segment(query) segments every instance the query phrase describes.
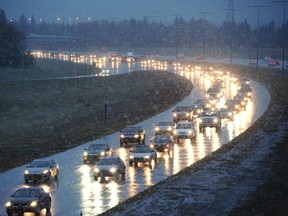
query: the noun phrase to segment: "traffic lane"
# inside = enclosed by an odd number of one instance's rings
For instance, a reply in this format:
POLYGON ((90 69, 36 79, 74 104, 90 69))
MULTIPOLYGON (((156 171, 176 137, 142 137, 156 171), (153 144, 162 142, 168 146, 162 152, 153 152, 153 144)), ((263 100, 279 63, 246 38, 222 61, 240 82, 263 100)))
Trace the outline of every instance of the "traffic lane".
MULTIPOLYGON (((173 160, 159 159, 159 163, 151 169, 147 166, 141 166, 137 168, 129 167, 127 160, 127 156, 129 153, 129 149, 119 149, 119 132, 96 141, 103 142, 111 142, 113 147, 118 155, 126 160, 127 172, 126 180, 120 184, 116 184, 112 182, 108 184, 101 184, 93 180, 91 173, 92 167, 86 165, 82 165, 82 158, 83 151, 89 144, 84 145, 52 157, 60 163, 60 172, 59 185, 54 187, 46 185, 47 189, 51 192, 53 200, 51 213, 54 215, 77 215, 82 211, 86 213, 98 214, 114 206, 120 201, 124 200, 133 195, 164 179, 205 156, 220 147, 219 138, 213 130, 207 129, 205 134, 197 134, 198 139, 195 144, 185 141, 181 146, 175 145, 175 155, 173 160)), ((153 125, 158 121, 171 119, 173 107, 165 112, 139 124, 145 128, 147 133, 147 138, 153 136, 153 125)), ((199 86, 200 91, 194 91, 179 104, 191 104, 191 102, 203 94, 203 89, 199 86)), ((23 186, 23 175, 19 177, 19 173, 23 174, 24 166, 15 178, 20 181, 13 183, 18 187, 23 186)), ((225 132, 225 123, 221 134, 229 140, 238 134, 236 132, 230 136, 225 132)))

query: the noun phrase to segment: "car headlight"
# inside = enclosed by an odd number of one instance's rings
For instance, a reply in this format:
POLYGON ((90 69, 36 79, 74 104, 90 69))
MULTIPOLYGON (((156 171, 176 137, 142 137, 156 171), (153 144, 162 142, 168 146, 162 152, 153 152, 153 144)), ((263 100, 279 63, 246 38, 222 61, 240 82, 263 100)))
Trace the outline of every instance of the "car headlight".
POLYGON ((176 117, 177 117, 177 113, 174 113, 173 116, 176 117))
POLYGON ((243 101, 242 100, 241 105, 245 105, 245 102, 243 101))
POLYGON ((170 131, 172 130, 172 127, 168 127, 167 130, 170 131))
POLYGON ((213 122, 216 123, 218 122, 218 119, 213 119, 213 122))
POLYGON ((189 115, 189 113, 186 113, 186 117, 190 116, 189 115))
POLYGON ((125 137, 123 133, 122 135, 121 133, 120 138, 124 138, 125 137))
POLYGON ((160 129, 161 128, 157 127, 156 126, 155 131, 159 131, 160 129))
POLYGON ((36 201, 32 201, 30 204, 31 207, 33 207, 37 206, 38 202, 36 201))
POLYGON ((149 159, 150 157, 151 156, 147 155, 143 157, 146 159, 149 159))
POLYGON ((246 94, 249 96, 253 95, 249 92, 249 93, 246 94))
POLYGON ((235 105, 235 108, 238 109, 239 107, 239 105, 235 105))
POLYGON ((188 130, 188 134, 192 134, 192 130, 188 130))
POLYGON ((30 171, 26 170, 25 169, 24 174, 29 174, 29 172, 30 171))
POLYGON ((94 171, 95 173, 99 173, 99 169, 97 168, 95 168, 94 171))
POLYGON ((177 133, 176 129, 175 131, 174 129, 173 134, 176 135, 177 133))
POLYGON ((132 155, 130 155, 130 159, 134 159, 134 156, 132 155))
POLYGON ((199 119, 199 123, 202 123, 204 121, 201 119, 199 119))
POLYGON ((102 152, 100 153, 102 157, 103 156, 105 155, 105 152, 102 152))
POLYGON ((139 134, 135 134, 134 137, 135 138, 139 138, 139 134))
POLYGON ((150 144, 150 148, 154 148, 154 145, 152 144, 150 144))
POLYGON ((6 207, 10 207, 12 205, 10 201, 8 201, 5 205, 6 207))
POLYGON ((116 168, 114 167, 113 166, 110 170, 111 173, 115 173, 116 172, 116 168))
POLYGON ((232 116, 232 113, 230 112, 227 114, 230 116, 232 116))
POLYGON ((45 170, 44 169, 43 174, 47 174, 49 171, 50 170, 45 170))
POLYGON ((83 156, 87 156, 88 154, 89 153, 85 152, 84 151, 83 156))

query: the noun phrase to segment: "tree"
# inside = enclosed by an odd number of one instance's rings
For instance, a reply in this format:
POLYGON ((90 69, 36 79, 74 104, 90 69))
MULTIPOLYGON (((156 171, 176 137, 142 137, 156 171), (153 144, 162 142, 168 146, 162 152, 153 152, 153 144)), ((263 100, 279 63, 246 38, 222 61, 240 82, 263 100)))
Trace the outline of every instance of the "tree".
POLYGON ((26 50, 26 39, 24 33, 16 29, 16 27, 11 24, 7 24, 5 13, 2 9, 0 12, 0 66, 3 67, 8 67, 6 66, 15 67, 27 67, 33 64, 34 61, 32 56, 29 51, 28 53, 26 50))

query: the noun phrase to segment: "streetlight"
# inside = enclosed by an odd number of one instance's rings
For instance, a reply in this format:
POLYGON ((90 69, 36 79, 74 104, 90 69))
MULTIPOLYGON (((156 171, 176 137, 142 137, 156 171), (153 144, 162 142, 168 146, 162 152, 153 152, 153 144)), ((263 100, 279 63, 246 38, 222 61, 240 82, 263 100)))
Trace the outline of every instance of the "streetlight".
POLYGON ((267 5, 255 5, 253 6, 248 6, 246 7, 253 8, 257 8, 257 29, 258 33, 257 36, 256 51, 256 65, 257 79, 258 81, 258 74, 259 58, 259 20, 260 8, 271 7, 267 5))
POLYGON ((272 3, 283 3, 283 39, 282 44, 283 42, 282 47, 282 76, 284 76, 284 69, 285 53, 285 25, 286 27, 285 22, 285 18, 286 8, 286 4, 288 1, 288 0, 281 0, 277 1, 272 1, 272 3))

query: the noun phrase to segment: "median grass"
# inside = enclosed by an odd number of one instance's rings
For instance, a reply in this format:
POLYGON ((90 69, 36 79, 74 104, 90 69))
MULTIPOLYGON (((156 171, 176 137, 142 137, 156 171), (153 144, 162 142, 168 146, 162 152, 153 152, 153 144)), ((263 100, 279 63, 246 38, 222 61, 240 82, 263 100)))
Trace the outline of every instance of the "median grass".
POLYGON ((84 74, 96 74, 95 68, 67 62, 40 60, 31 69, 20 69, 0 68, 0 122, 0 155, 1 172, 27 163, 34 159, 51 155, 77 146, 119 130, 126 125, 135 124, 165 110, 178 102, 192 91, 192 83, 184 78, 172 73, 161 71, 141 71, 114 76, 61 80, 30 80, 34 79, 40 79, 80 75, 82 69, 84 74), (108 106, 105 126, 104 109, 104 104, 108 106))

